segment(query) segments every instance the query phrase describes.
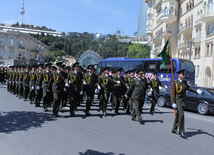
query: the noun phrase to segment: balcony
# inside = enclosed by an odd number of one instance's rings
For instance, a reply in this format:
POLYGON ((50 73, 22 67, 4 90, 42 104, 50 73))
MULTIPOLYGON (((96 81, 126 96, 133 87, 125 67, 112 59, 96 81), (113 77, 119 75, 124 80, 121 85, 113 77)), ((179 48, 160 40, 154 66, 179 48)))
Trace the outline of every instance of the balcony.
POLYGON ((194 24, 190 23, 186 25, 182 27, 181 27, 178 33, 181 34, 192 34, 193 26, 193 25, 194 24))
POLYGON ((24 46, 20 44, 19 46, 18 44, 18 48, 20 51, 24 51, 25 49, 25 47, 24 46))
POLYGON ((162 0, 156 0, 156 2, 154 6, 155 9, 159 7, 161 4, 162 0))
POLYGON ((177 50, 182 49, 187 49, 188 47, 188 41, 183 41, 185 42, 180 42, 177 47, 177 50))
POLYGON ((175 22, 176 20, 177 22, 177 13, 176 9, 164 9, 166 10, 162 10, 161 15, 161 21, 167 23, 165 24, 170 24, 175 22))
POLYGON ((154 43, 160 41, 161 40, 163 36, 162 37, 163 33, 163 32, 159 33, 155 36, 157 37, 154 37, 153 41, 154 43))
POLYGON ((197 19, 199 20, 195 21, 195 23, 194 27, 199 27, 203 24, 202 23, 201 19, 197 19))
POLYGON ((31 49, 31 52, 39 53, 39 50, 35 49, 31 49))
POLYGON ((201 20, 204 22, 209 22, 214 21, 214 9, 212 4, 212 6, 206 5, 205 8, 206 6, 205 10, 207 10, 202 16, 201 20))
POLYGON ((146 30, 146 34, 150 36, 153 34, 153 30, 152 29, 148 29, 148 27, 146 30))
POLYGON ((200 45, 201 41, 201 38, 199 37, 195 37, 197 38, 193 38, 194 44, 196 46, 200 45))
POLYGON ((168 38, 170 35, 171 37, 172 32, 171 34, 171 31, 164 31, 162 36, 168 38))

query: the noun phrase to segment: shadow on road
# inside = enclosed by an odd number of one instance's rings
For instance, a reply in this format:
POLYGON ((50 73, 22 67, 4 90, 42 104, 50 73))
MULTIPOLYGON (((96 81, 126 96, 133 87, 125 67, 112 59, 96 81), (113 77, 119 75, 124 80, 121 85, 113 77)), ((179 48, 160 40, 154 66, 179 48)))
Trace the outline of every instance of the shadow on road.
MULTIPOLYGON (((87 150, 86 152, 83 152, 85 153, 79 152, 80 155, 117 155, 115 153, 109 152, 105 153, 93 150, 89 150, 91 149, 87 150)), ((120 155, 125 155, 123 154, 117 154, 120 155)))
POLYGON ((191 137, 202 134, 208 135, 212 137, 214 137, 214 135, 210 134, 209 133, 199 129, 187 128, 190 130, 194 130, 190 132, 186 132, 187 137, 191 137))
POLYGON ((40 113, 23 111, 13 111, 11 112, 0 112, 0 134, 1 132, 9 134, 15 131, 26 131, 32 127, 36 128, 37 127, 41 127, 43 123, 44 123, 47 121, 52 121, 57 120, 53 118, 52 115, 44 113, 40 113))

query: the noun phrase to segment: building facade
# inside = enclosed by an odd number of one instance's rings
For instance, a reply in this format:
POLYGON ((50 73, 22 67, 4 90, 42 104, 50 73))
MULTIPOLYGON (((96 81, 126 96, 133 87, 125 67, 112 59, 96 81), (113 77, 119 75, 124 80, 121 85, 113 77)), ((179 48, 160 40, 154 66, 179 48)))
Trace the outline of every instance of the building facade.
POLYGON ((44 60, 42 56, 44 52, 49 51, 50 51, 49 47, 43 43, 34 38, 29 35, 28 34, 16 31, 10 31, 0 30, 0 64, 7 65, 30 65, 44 62, 44 60))
POLYGON ((214 87, 214 56, 213 52, 214 36, 214 15, 213 0, 152 0, 144 0, 148 4, 147 13, 147 23, 146 32, 149 38, 149 43, 148 43, 151 47, 151 58, 156 57, 160 52, 169 36, 170 36, 172 53, 172 57, 188 59, 194 62, 195 68, 196 85, 200 86, 209 87, 214 87))

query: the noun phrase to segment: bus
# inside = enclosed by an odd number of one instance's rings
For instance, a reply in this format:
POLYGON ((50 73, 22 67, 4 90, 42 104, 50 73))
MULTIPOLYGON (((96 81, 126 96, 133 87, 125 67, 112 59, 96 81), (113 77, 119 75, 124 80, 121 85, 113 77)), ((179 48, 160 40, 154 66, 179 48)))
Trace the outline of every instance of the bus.
MULTIPOLYGON (((114 58, 109 58, 99 61, 99 62, 97 66, 96 74, 100 74, 101 70, 105 67, 111 67, 110 71, 114 70, 118 68, 123 68, 123 73, 126 71, 134 69, 140 69, 145 70, 146 74, 146 78, 153 78, 153 72, 157 72, 158 74, 158 78, 161 82, 162 84, 167 85, 168 88, 170 88, 172 82, 171 65, 170 61, 168 61, 162 68, 162 60, 161 58, 147 59, 136 59, 124 57, 112 57, 114 58)), ((176 72, 181 69, 186 69, 186 73, 185 80, 190 82, 188 83, 193 86, 195 85, 195 68, 193 62, 189 60, 177 58, 172 58, 173 66, 174 80, 178 79, 178 75, 176 72)))

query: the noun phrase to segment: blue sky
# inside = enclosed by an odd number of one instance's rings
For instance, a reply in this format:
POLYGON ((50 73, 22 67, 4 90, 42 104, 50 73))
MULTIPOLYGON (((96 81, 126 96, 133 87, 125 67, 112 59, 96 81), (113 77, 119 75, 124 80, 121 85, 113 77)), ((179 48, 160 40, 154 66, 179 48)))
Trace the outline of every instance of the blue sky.
MULTIPOLYGON (((83 32, 109 34, 114 34, 117 29, 124 30, 124 34, 127 35, 132 36, 135 31, 136 33, 138 26, 138 18, 142 0, 25 0, 25 12, 23 22, 26 24, 32 24, 35 26, 45 26, 56 30, 60 32, 83 32)), ((0 23, 12 24, 20 21, 21 16, 19 11, 20 11, 22 4, 22 0, 0 0, 0 23)), ((145 16, 146 14, 146 8, 145 10, 145 16)))

